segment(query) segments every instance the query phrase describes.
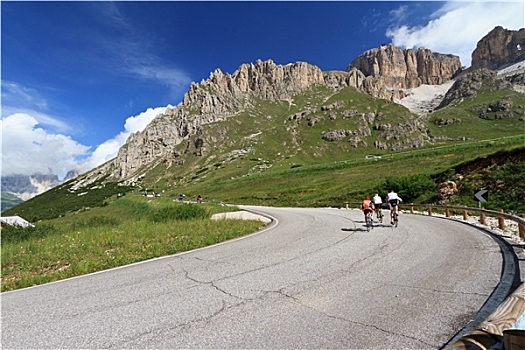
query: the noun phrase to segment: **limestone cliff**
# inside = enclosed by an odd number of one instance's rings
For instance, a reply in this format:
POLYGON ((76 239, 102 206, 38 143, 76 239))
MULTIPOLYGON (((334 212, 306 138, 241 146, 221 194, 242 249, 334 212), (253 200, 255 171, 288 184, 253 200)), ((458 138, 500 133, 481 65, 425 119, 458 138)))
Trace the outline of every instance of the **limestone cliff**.
POLYGON ((1 179, 1 187, 3 192, 12 194, 24 200, 29 199, 50 189, 62 183, 56 174, 45 174, 37 173, 32 175, 24 175, 18 174, 2 176, 1 179))
POLYGON ((324 75, 318 67, 302 62, 284 65, 277 65, 272 60, 264 61, 259 60, 254 64, 243 64, 232 75, 223 73, 220 69, 213 71, 207 80, 203 80, 200 84, 192 83, 189 89, 178 106, 158 116, 149 124, 145 130, 131 135, 124 146, 120 149, 116 158, 106 166, 116 178, 127 178, 134 174, 144 166, 153 164, 160 161, 170 162, 177 158, 174 148, 196 133, 204 125, 228 118, 250 106, 250 99, 254 97, 273 101, 290 99, 298 93, 310 88, 315 85, 325 85, 324 75))
POLYGON ((368 77, 380 77, 384 80, 384 85, 393 88, 403 89, 416 88, 423 84, 434 85, 439 85, 451 79, 461 71, 461 64, 458 56, 451 55, 447 55, 436 53, 424 48, 420 48, 415 51, 411 49, 402 49, 390 44, 385 46, 381 46, 367 51, 354 60, 346 70, 357 69, 364 73, 368 77))
POLYGON ((472 52, 472 64, 470 69, 473 70, 484 68, 495 70, 504 66, 525 60, 525 28, 522 28, 518 31, 507 30, 500 26, 497 26, 477 43, 476 49, 472 52))

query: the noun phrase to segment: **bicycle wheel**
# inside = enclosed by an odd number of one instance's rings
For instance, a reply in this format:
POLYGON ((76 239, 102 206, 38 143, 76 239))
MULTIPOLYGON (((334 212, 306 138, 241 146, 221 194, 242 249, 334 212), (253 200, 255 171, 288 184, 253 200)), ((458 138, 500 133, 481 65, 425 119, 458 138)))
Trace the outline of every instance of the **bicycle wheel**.
POLYGON ((396 213, 394 217, 394 222, 396 229, 398 226, 398 214, 396 213))

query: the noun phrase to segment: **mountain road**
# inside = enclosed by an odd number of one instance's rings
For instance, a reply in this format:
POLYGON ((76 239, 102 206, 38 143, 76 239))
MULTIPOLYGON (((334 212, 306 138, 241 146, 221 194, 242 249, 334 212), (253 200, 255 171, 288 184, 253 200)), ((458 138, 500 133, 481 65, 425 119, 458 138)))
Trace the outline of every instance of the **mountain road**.
POLYGON ((66 280, 2 294, 2 349, 27 348, 49 349, 63 348, 132 349, 145 348, 268 349, 272 348, 305 349, 437 349, 444 345, 474 317, 500 283, 503 261, 500 245, 490 234, 471 226, 449 220, 417 215, 401 214, 398 228, 393 228, 386 220, 367 233, 361 211, 330 208, 276 208, 247 206, 242 208, 271 217, 274 221, 260 232, 213 246, 66 280))

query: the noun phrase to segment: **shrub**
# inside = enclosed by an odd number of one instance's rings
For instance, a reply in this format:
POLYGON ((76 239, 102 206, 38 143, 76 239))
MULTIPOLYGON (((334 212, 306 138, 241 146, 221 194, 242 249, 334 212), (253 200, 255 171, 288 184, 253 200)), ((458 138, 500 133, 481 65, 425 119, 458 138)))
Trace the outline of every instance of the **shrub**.
POLYGON ((165 207, 154 211, 150 216, 151 221, 156 222, 179 221, 191 220, 196 219, 206 219, 209 215, 206 209, 199 205, 193 204, 183 204, 170 207, 165 207))
POLYGON ((120 220, 116 218, 107 216, 95 216, 80 220, 78 220, 73 222, 71 227, 74 231, 86 227, 92 227, 90 228, 99 227, 115 227, 120 224, 120 220))
POLYGON ((435 182, 428 175, 419 174, 413 175, 397 177, 387 177, 382 187, 383 194, 392 190, 396 191, 405 203, 413 202, 417 202, 418 199, 431 197, 435 194, 436 186, 435 182))
POLYGON ((8 226, 2 227, 1 232, 1 236, 2 244, 15 243, 25 241, 32 238, 33 239, 42 238, 57 231, 53 225, 45 224, 40 224, 34 227, 8 226))

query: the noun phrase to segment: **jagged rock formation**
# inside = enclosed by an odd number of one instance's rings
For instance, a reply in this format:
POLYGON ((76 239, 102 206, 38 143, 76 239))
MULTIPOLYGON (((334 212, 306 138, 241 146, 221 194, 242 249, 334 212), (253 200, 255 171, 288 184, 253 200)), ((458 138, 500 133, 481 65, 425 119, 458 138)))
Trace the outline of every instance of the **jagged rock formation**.
POLYGON ((279 100, 286 100, 316 84, 325 85, 323 74, 319 68, 304 62, 284 65, 277 65, 271 60, 263 61, 259 60, 254 64, 242 64, 232 75, 223 73, 220 69, 216 69, 207 80, 203 80, 200 84, 192 83, 188 92, 183 99, 182 105, 203 114, 223 114, 238 111, 241 101, 248 95, 272 101, 279 100))
POLYGON ((189 90, 184 96, 182 102, 176 108, 168 110, 154 119, 143 132, 135 133, 128 138, 125 146, 120 149, 114 162, 108 166, 112 168, 112 174, 118 178, 126 178, 135 173, 143 166, 158 161, 172 162, 178 156, 173 150, 175 146, 180 144, 190 136, 197 134, 202 126, 227 118, 251 106, 251 98, 255 97, 272 101, 279 100, 289 100, 295 95, 316 85, 325 85, 324 75, 318 67, 302 62, 285 65, 276 65, 272 60, 264 61, 259 60, 254 64, 243 64, 232 75, 224 73, 218 69, 213 72, 207 80, 203 80, 200 84, 192 83, 189 90))
POLYGON ((470 70, 474 70, 484 68, 495 70, 504 66, 525 60, 525 27, 517 31, 507 30, 500 26, 497 26, 477 43, 476 49, 472 52, 472 62, 470 70))
POLYGON ((68 172, 62 181, 59 178, 57 174, 44 174, 38 173, 31 175, 14 174, 1 176, 2 203, 1 204, 2 211, 11 207, 19 203, 32 198, 50 189, 68 181, 78 176, 80 173, 76 169, 68 172))
POLYGON ((351 87, 364 92, 374 97, 391 100, 395 98, 399 99, 404 97, 405 95, 403 90, 393 88, 387 85, 387 80, 380 76, 367 76, 362 72, 356 68, 349 68, 347 72, 337 71, 330 71, 324 73, 325 84, 335 90, 345 87, 351 87))
POLYGON ((384 80, 384 85, 392 88, 403 89, 415 88, 423 84, 434 85, 440 85, 451 79, 461 71, 461 64, 458 56, 450 55, 446 55, 432 52, 424 48, 420 48, 415 51, 411 49, 401 49, 390 44, 376 48, 367 51, 357 58, 348 66, 347 72, 355 68, 362 72, 368 77, 380 77, 384 80))
MULTIPOLYGON (((497 72, 485 68, 471 71, 459 77, 447 92, 437 109, 443 108, 449 105, 460 103, 463 99, 476 96, 479 90, 486 84, 490 84, 494 86, 498 89, 507 89, 524 90, 525 86, 525 74, 524 72, 512 75, 503 76, 498 76, 497 72)), ((500 111, 500 107, 488 106, 493 110, 500 111)), ((504 101, 497 101, 496 105, 505 105, 504 101)), ((508 107, 506 111, 507 113, 509 108, 508 107)))
POLYGON ((440 104, 437 109, 443 108, 453 103, 457 103, 465 98, 475 96, 482 86, 484 81, 494 81, 496 78, 496 72, 486 69, 478 69, 480 70, 473 71, 466 74, 457 79, 453 85, 449 90, 440 104))

